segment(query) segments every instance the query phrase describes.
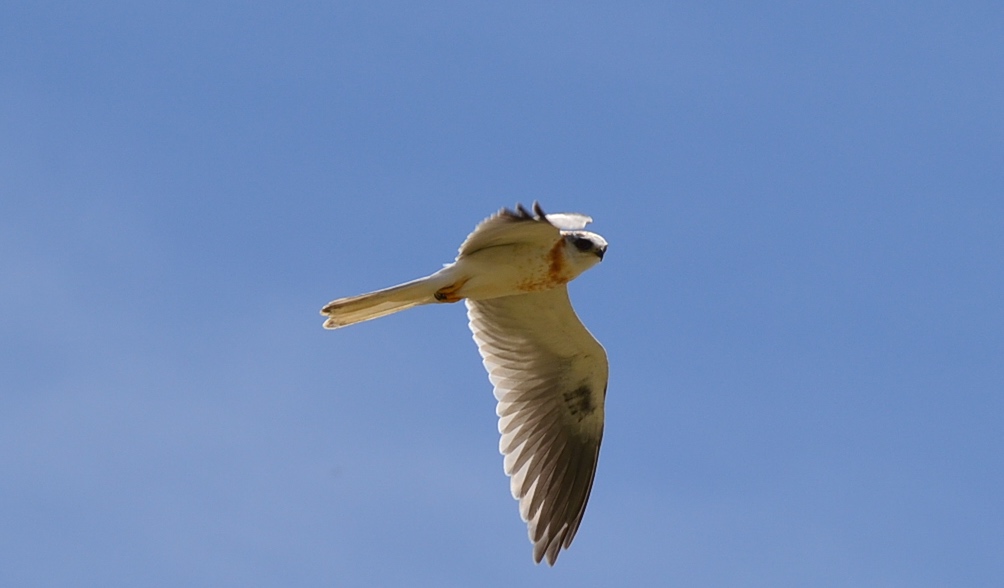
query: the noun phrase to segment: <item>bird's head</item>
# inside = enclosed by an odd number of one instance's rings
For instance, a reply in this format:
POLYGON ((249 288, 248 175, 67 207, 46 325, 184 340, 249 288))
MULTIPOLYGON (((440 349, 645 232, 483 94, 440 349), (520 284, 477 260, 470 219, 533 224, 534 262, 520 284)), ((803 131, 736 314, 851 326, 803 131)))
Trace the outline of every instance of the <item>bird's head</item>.
POLYGON ((562 231, 562 235, 565 242, 566 255, 576 275, 580 274, 600 262, 604 255, 608 245, 605 239, 598 234, 587 231, 576 230, 574 231, 562 231))

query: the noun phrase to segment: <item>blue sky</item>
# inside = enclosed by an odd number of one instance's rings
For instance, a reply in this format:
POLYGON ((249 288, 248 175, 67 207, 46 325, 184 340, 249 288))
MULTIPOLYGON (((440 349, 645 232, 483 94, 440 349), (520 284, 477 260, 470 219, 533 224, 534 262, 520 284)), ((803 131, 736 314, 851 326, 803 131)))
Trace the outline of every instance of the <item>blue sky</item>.
POLYGON ((0 586, 1000 586, 1004 579, 1004 43, 1004 9, 999 2, 671 3, 105 3, 6 3, 0 11, 0 586), (536 565, 501 466, 491 390, 459 305, 427 307, 335 332, 323 331, 318 309, 329 300, 419 277, 449 261, 474 224, 500 207, 537 199, 549 211, 583 211, 611 245, 605 260, 570 286, 577 312, 608 350, 611 366, 605 439, 592 497, 576 541, 553 569, 536 565))

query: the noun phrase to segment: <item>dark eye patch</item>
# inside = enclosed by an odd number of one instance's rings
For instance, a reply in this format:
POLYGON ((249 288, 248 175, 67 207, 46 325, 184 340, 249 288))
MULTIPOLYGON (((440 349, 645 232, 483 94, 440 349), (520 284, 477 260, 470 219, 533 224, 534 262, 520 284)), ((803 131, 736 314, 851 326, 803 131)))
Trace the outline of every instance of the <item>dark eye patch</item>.
POLYGON ((586 238, 577 236, 572 239, 573 245, 580 251, 585 252, 590 251, 593 247, 592 241, 586 238))

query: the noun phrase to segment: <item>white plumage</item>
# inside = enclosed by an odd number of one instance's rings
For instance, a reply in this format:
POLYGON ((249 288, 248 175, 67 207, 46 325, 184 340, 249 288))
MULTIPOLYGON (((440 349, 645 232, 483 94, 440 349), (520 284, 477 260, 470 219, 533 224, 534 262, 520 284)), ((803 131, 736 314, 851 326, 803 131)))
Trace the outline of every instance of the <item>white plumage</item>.
POLYGON ((505 473, 510 477, 512 495, 520 502, 520 515, 527 524, 535 562, 545 559, 553 565, 561 549, 569 547, 579 526, 593 482, 603 429, 608 364, 605 351, 579 320, 571 306, 566 284, 601 260, 608 244, 597 234, 581 230, 592 219, 579 213, 545 214, 535 202, 533 215, 519 205, 515 211, 504 209, 480 223, 461 246, 456 262, 427 277, 373 293, 335 300, 322 308, 326 328, 332 329, 383 316, 418 305, 466 299, 472 333, 494 388, 505 473))

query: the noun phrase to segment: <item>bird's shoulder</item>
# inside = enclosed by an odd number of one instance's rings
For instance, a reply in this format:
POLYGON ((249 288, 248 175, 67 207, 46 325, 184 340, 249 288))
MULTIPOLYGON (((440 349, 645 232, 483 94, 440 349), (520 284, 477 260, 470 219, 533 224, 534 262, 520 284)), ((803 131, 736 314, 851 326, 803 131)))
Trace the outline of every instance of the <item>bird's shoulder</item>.
POLYGON ((466 239, 460 247, 458 258, 487 248, 505 245, 522 244, 536 244, 542 246, 551 246, 560 235, 559 229, 550 222, 535 202, 533 214, 521 205, 517 205, 515 210, 504 208, 482 221, 466 239))

